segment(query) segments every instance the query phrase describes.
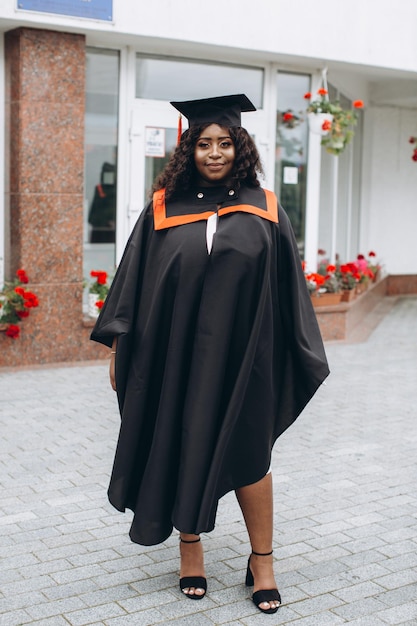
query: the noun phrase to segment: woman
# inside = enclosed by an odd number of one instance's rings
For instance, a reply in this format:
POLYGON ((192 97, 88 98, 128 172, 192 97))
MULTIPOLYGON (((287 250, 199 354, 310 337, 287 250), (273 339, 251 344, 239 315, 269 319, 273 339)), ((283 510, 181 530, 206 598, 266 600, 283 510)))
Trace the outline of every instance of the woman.
POLYGON ((135 512, 130 533, 131 540, 147 546, 164 541, 175 527, 180 533, 180 588, 189 599, 201 599, 207 591, 200 533, 213 530, 219 497, 234 489, 243 514, 252 548, 247 567, 246 584, 254 586, 253 603, 264 613, 276 613, 281 601, 273 573, 272 544, 272 476, 268 472, 274 440, 293 422, 329 373, 318 327, 307 290, 292 229, 274 194, 260 188, 258 173, 262 173, 258 152, 249 134, 241 126, 241 111, 256 110, 244 95, 235 95, 173 104, 190 122, 166 168, 155 183, 153 197, 135 226, 91 338, 111 347, 110 380, 117 393, 122 420, 109 491, 110 502, 120 511, 130 508, 135 512))

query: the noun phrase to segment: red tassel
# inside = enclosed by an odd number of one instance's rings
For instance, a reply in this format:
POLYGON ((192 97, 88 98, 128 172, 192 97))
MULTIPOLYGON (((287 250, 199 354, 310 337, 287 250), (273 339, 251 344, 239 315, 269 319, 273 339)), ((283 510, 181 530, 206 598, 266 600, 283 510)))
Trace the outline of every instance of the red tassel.
POLYGON ((177 146, 180 142, 182 133, 182 116, 180 112, 178 120, 177 139, 177 146))

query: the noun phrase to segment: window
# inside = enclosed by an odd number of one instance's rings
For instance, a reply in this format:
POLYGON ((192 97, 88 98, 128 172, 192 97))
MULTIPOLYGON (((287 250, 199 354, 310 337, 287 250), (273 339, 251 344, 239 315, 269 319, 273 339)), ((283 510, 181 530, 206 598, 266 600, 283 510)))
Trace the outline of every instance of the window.
POLYGON ((277 117, 275 173, 275 189, 280 202, 286 211, 292 224, 301 253, 303 254, 305 230, 306 186, 307 166, 307 151, 308 129, 306 119, 304 94, 310 90, 310 76, 306 75, 280 72, 277 75, 277 117))
POLYGON ((115 263, 116 202, 118 113, 119 81, 119 53, 115 51, 95 49, 88 49, 86 61, 85 147, 84 224, 84 277, 89 277, 91 269, 102 270, 112 273, 115 263))
MULTIPOLYGON (((358 252, 359 238, 359 202, 361 135, 362 121, 360 116, 354 132, 354 137, 352 141, 339 156, 330 155, 322 148, 320 197, 319 234, 319 247, 326 252, 326 257, 333 263, 337 257, 343 262, 353 260, 358 252)), ((329 96, 331 100, 339 100, 344 109, 350 109, 351 101, 329 84, 329 96)))
POLYGON ((136 98, 171 101, 210 97, 224 94, 245 93, 257 108, 262 108, 263 79, 264 73, 262 68, 257 68, 244 66, 178 59, 143 57, 137 54, 136 61, 136 98))

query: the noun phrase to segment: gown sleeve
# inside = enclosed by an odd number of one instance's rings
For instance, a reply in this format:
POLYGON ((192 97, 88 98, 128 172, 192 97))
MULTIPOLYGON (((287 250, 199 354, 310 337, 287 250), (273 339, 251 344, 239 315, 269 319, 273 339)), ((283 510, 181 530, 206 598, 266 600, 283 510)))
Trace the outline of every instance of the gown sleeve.
POLYGON ((92 332, 90 338, 111 348, 114 337, 129 334, 132 329, 137 299, 139 293, 149 232, 152 227, 151 202, 141 214, 131 234, 108 294, 92 332))
POLYGON ((288 345, 287 365, 285 369, 285 381, 281 398, 281 408, 284 414, 290 415, 294 418, 299 415, 314 394, 329 374, 328 364, 318 323, 307 287, 295 236, 288 217, 283 209, 279 206, 278 243, 278 276, 279 310, 288 345))

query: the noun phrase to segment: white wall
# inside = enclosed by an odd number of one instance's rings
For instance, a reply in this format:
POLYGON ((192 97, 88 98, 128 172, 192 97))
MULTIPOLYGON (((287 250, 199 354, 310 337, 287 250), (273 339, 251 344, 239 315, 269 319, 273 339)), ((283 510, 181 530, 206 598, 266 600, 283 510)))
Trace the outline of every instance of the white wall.
POLYGON ((8 30, 17 26, 41 27, 86 33, 88 43, 95 45, 109 44, 120 49, 127 43, 137 49, 174 54, 186 54, 228 61, 237 60, 265 65, 270 61, 286 63, 286 67, 316 70, 329 63, 329 80, 351 99, 362 98, 366 103, 361 205, 361 231, 360 252, 366 252, 374 248, 390 273, 417 273, 416 235, 417 231, 417 163, 411 160, 412 148, 408 141, 410 135, 417 135, 417 94, 415 90, 417 67, 417 0, 409 0, 350 0, 349 4, 327 0, 320 3, 304 0, 226 0, 214 17, 211 6, 191 0, 153 0, 147 3, 136 0, 114 0, 114 22, 110 23, 17 11, 16 0, 0 0, 0 29, 8 30), (401 95, 398 81, 408 73, 412 80, 401 82, 401 95), (379 106, 383 100, 386 104, 403 106, 379 106), (378 105, 370 107, 371 97, 378 105))
POLYGON ((417 136, 417 109, 409 109, 387 106, 379 106, 368 109, 366 121, 369 133, 368 168, 364 170, 362 205, 362 237, 361 246, 364 251, 375 250, 390 274, 417 274, 417 163, 410 159, 414 148, 408 141, 411 135, 417 136))
POLYGON ((16 10, 17 0, 0 0, 0 27, 5 29, 20 25, 54 26, 80 32, 99 31, 103 33, 144 37, 157 42, 162 39, 187 42, 196 45, 218 46, 224 49, 236 48, 243 52, 257 51, 273 55, 288 55, 293 58, 316 59, 320 68, 324 59, 377 67, 417 71, 417 39, 415 35, 417 20, 417 1, 411 0, 351 0, 347 3, 331 0, 323 0, 319 3, 307 0, 227 0, 221 3, 221 10, 211 4, 199 3, 194 0, 153 0, 149 2, 134 0, 113 0, 114 23, 85 20, 16 10))
POLYGON ((5 207, 5 183, 5 176, 7 167, 5 161, 5 140, 4 136, 5 122, 5 78, 4 55, 4 42, 3 38, 0 38, 0 156, 0 241, 0 286, 2 286, 4 281, 5 247, 6 243, 5 238, 6 212, 5 207))

